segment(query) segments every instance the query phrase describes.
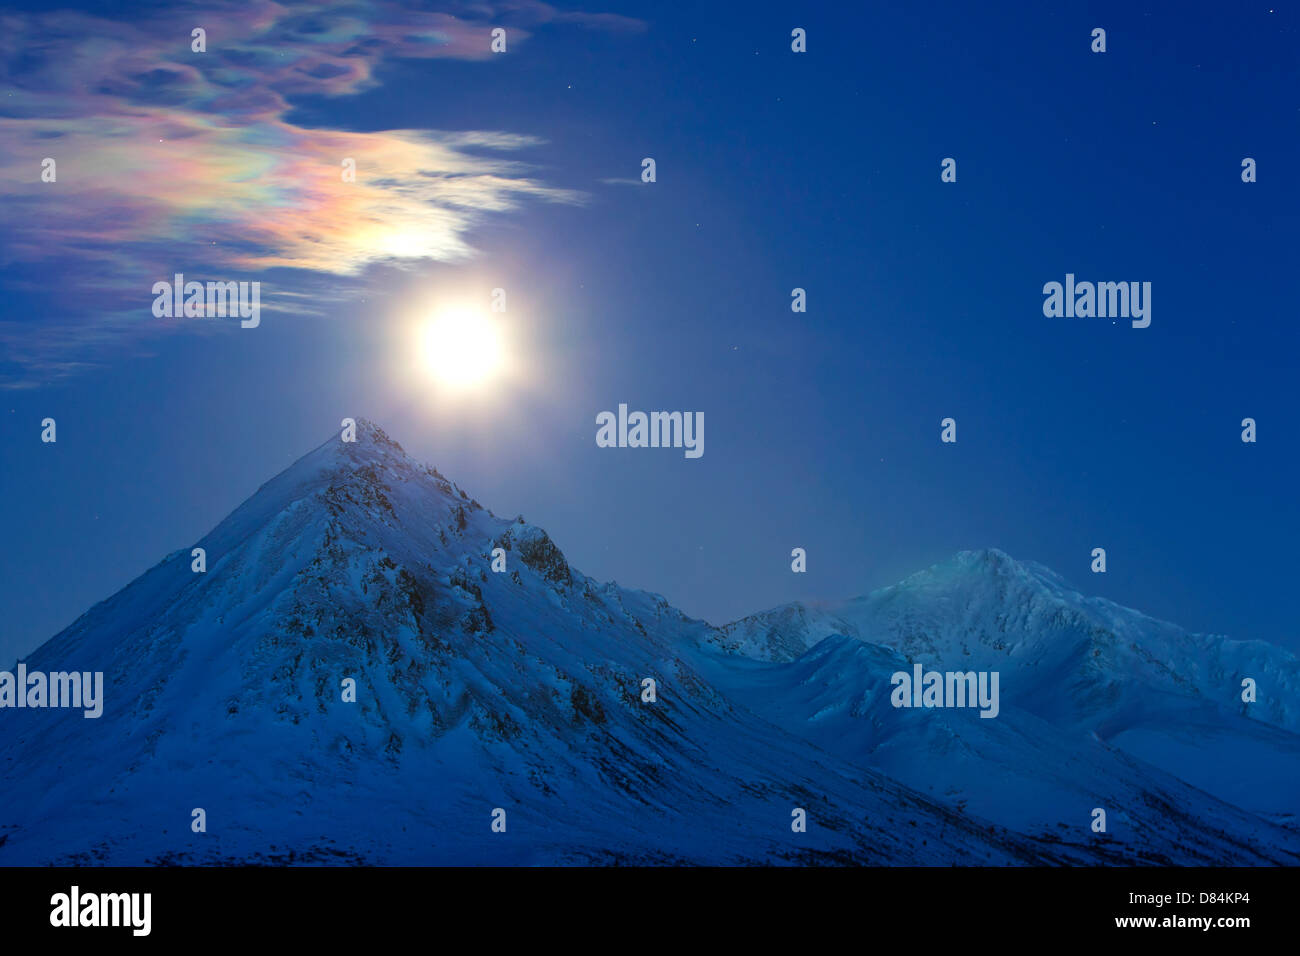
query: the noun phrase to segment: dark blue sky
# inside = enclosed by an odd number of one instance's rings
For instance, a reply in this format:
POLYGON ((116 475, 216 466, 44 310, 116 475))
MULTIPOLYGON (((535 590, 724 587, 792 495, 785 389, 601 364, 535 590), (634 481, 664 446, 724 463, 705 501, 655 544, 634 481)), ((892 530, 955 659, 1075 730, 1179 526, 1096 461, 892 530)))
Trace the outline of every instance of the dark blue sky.
MULTIPOLYGON (((478 253, 466 261, 372 264, 353 277, 277 269, 229 274, 306 291, 322 315, 266 313, 259 328, 158 329, 149 309, 154 257, 98 335, 94 310, 73 299, 89 268, 74 255, 5 257, 0 273, 0 366, 13 374, 2 401, 0 659, 26 652, 173 550, 189 546, 276 472, 334 433, 341 417, 366 415, 493 510, 543 525, 582 572, 659 592, 687 612, 718 623, 789 600, 849 597, 889 583, 965 548, 992 546, 1051 566, 1080 588, 1188 627, 1299 647, 1293 616, 1298 482, 1295 295, 1300 97, 1295 7, 1098 4, 1006 10, 938 3, 920 9, 648 4, 588 6, 645 22, 642 31, 550 21, 492 59, 383 59, 374 88, 338 97, 294 91, 287 122, 313 131, 486 130, 544 139, 514 155, 542 183, 587 194, 584 203, 529 202, 477 222, 466 238, 478 253), (445 289, 484 295, 498 285, 510 292, 509 330, 529 383, 455 401, 402 375, 402 318, 445 289), (618 406, 705 412, 705 456, 694 461, 672 450, 597 449, 595 415, 618 406), (1152 326, 1043 316, 1041 286, 1070 272, 1086 280, 1152 282, 1152 326), (80 329, 60 356, 94 366, 65 375, 24 368, 25 341, 55 319, 80 329), (655 157, 659 181, 648 186, 602 182, 639 177, 642 157, 655 157), (1109 572, 1089 573, 1091 548, 1107 548, 1109 572), (57 445, 39 442, 42 417, 58 419, 57 445), (790 573, 792 547, 808 549, 808 574, 790 573), (958 444, 940 444, 939 421, 957 419, 958 444), (807 29, 808 53, 790 52, 791 28, 807 29), (940 183, 940 160, 957 159, 958 182, 940 183), (1260 441, 1242 444, 1240 421, 1256 418, 1260 441), (794 286, 808 290, 808 313, 789 310, 794 286), (1090 53, 1090 31, 1106 28, 1108 52, 1090 53), (1258 160, 1258 183, 1240 181, 1245 156, 1258 160)), ((239 244, 243 227, 202 221, 193 234, 239 244)), ((6 147, 5 167, 40 160, 6 147)), ((9 58, 7 81, 22 84, 24 65, 9 58)), ((265 208, 266 218, 293 221, 294 210, 265 208)))

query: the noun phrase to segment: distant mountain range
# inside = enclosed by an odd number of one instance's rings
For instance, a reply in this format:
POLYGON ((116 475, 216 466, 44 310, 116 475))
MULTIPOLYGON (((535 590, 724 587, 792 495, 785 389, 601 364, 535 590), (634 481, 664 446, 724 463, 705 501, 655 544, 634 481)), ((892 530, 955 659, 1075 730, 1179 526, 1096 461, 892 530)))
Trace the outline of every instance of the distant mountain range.
POLYGON ((189 548, 171 555, 24 660, 28 672, 103 671, 103 717, 85 720, 79 710, 0 708, 0 864, 314 863, 1095 864, 1300 864, 1300 660, 1268 644, 1194 634, 1074 590, 1053 572, 993 550, 964 553, 891 587, 839 605, 786 605, 719 628, 688 618, 657 595, 593 581, 572 568, 542 528, 493 515, 435 470, 414 462, 375 425, 360 421, 355 443, 332 438, 265 485, 202 540, 208 568, 195 574, 189 548), (926 671, 999 673, 1000 703, 993 719, 972 708, 895 707, 893 674, 926 671), (1256 681, 1258 700, 1242 702, 1243 679, 1256 681), (204 810, 206 833, 191 830, 194 809, 204 810), (1106 832, 1091 829, 1096 808, 1106 811, 1106 832), (343 699, 346 678, 356 682, 355 703, 343 699))

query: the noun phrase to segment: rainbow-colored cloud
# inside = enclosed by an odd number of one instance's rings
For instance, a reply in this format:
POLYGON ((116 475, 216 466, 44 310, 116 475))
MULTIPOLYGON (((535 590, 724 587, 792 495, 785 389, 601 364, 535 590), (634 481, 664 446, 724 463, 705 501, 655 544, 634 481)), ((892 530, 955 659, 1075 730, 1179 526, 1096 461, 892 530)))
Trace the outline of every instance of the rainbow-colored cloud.
MULTIPOLYGON (((0 250, 6 264, 76 260, 87 304, 139 300, 153 279, 183 267, 233 278, 247 271, 281 267, 352 277, 374 262, 407 259, 455 260, 472 254, 467 234, 486 214, 508 212, 526 201, 581 203, 583 194, 545 184, 511 154, 538 141, 509 133, 408 130, 365 132, 299 126, 288 119, 293 96, 346 96, 376 86, 375 69, 386 57, 489 59, 492 27, 505 25, 513 48, 544 22, 576 22, 611 30, 638 30, 639 22, 611 15, 560 13, 543 3, 473 4, 455 12, 436 12, 397 2, 274 3, 254 2, 169 3, 128 22, 68 11, 0 16, 0 204, 6 215, 0 250), (56 160, 57 183, 41 182, 42 160, 56 160), (206 52, 191 51, 193 28, 206 30, 206 52), (344 160, 355 161, 355 181, 344 181, 344 160)), ((0 339, 18 353, 45 354, 47 369, 68 359, 38 349, 6 321, 0 339)), ((52 340, 79 341, 74 320, 52 340)))

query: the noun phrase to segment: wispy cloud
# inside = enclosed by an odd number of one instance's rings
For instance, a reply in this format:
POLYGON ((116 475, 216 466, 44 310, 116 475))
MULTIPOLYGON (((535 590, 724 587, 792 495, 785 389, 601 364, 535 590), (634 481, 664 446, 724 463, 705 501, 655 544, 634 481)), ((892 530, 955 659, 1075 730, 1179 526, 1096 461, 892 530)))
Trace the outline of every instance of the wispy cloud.
POLYGON ((376 86, 375 69, 387 58, 489 59, 492 27, 507 26, 512 49, 543 23, 577 24, 604 30, 636 30, 639 22, 607 14, 562 13, 545 4, 513 1, 432 11, 401 2, 274 3, 253 2, 171 3, 134 14, 129 22, 67 11, 0 15, 0 200, 6 219, 0 261, 18 282, 57 263, 75 263, 80 278, 73 313, 97 303, 96 319, 68 317, 63 325, 0 322, 0 341, 7 353, 0 378, 15 382, 14 370, 33 366, 55 376, 81 367, 70 347, 99 339, 95 326, 132 296, 147 310, 141 289, 175 269, 202 269, 214 278, 279 267, 346 278, 386 260, 457 260, 472 255, 469 233, 486 215, 511 212, 527 201, 581 203, 584 194, 545 183, 517 153, 538 143, 533 138, 492 131, 391 130, 368 132, 299 126, 288 119, 296 96, 346 97, 376 86), (57 183, 41 182, 41 161, 48 156, 57 162, 57 183), (207 53, 191 52, 191 29, 207 32, 207 53), (342 181, 343 160, 355 160, 355 182, 342 181))

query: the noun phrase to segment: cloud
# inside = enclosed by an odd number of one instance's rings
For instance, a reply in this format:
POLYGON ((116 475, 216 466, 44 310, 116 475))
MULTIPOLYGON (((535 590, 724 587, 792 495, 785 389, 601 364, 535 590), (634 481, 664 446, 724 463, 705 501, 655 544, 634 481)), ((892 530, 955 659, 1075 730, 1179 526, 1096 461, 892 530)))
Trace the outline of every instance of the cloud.
POLYGON ((58 376, 83 365, 65 351, 101 339, 96 324, 120 330, 135 304, 147 315, 151 282, 178 270, 225 279, 279 267, 338 277, 356 276, 378 261, 462 260, 473 254, 469 234, 486 216, 511 212, 530 202, 580 203, 585 195, 545 183, 517 154, 540 141, 499 131, 390 130, 370 132, 300 126, 289 120, 294 96, 346 97, 378 86, 374 71, 387 58, 487 60, 493 26, 506 26, 512 51, 542 25, 560 23, 625 32, 642 28, 638 21, 606 14, 559 13, 550 5, 509 0, 429 11, 405 2, 278 3, 242 2, 176 3, 136 9, 128 22, 68 11, 0 15, 0 201, 6 222, 0 252, 7 283, 40 285, 41 277, 74 263, 79 279, 61 324, 0 322, 0 339, 9 353, 0 381, 15 383, 15 369, 33 368, 58 376), (57 163, 57 183, 41 182, 41 161, 48 156, 57 163), (191 29, 206 29, 207 53, 191 52, 191 29), (355 161, 355 182, 343 181, 343 160, 355 161))

